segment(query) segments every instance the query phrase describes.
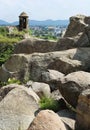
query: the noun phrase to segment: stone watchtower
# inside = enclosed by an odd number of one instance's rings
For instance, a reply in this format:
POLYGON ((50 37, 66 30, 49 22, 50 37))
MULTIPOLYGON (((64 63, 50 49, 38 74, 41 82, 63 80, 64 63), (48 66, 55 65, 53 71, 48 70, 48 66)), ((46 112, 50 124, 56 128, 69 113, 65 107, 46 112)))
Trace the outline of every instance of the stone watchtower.
POLYGON ((28 15, 24 12, 22 12, 19 17, 19 30, 22 31, 24 29, 28 29, 28 15))

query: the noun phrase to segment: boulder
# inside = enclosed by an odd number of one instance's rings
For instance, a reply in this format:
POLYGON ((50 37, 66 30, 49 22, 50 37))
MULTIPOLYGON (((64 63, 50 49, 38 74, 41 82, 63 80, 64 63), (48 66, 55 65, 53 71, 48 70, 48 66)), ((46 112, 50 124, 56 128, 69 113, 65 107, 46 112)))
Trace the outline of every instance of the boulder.
POLYGON ((69 58, 68 54, 67 56, 62 56, 59 58, 57 58, 47 66, 49 67, 47 68, 57 70, 61 72, 62 73, 66 74, 76 71, 80 70, 82 67, 82 65, 80 61, 78 60, 74 60, 73 58, 73 60, 69 58))
POLYGON ((55 45, 56 47, 57 42, 53 41, 44 40, 42 39, 32 38, 28 38, 26 39, 21 41, 17 44, 16 44, 14 52, 16 54, 23 53, 30 54, 35 52, 39 52, 43 53, 50 52, 54 51, 55 45))
POLYGON ((80 95, 78 100, 77 111, 76 122, 76 126, 75 130, 90 130, 90 89, 87 89, 83 91, 80 95))
POLYGON ((78 15, 70 17, 70 23, 68 27, 64 36, 65 37, 69 37, 76 36, 78 33, 83 32, 84 32, 86 27, 90 25, 90 17, 83 15, 78 15))
POLYGON ((0 95, 2 96, 2 100, 0 102, 0 128, 4 130, 16 130, 20 129, 25 130, 29 127, 29 125, 35 117, 35 113, 36 113, 39 107, 38 104, 39 98, 31 88, 31 90, 25 87, 25 86, 18 85, 12 84, 14 85, 9 85, 5 87, 2 89, 2 93, 4 93, 7 89, 7 92, 3 95, 5 96, 0 95))
POLYGON ((49 84, 52 91, 58 89, 56 83, 58 81, 65 76, 64 75, 64 74, 58 71, 54 70, 52 70, 48 69, 47 71, 43 72, 42 71, 41 78, 42 82, 48 83, 49 84))
POLYGON ((86 32, 82 32, 78 33, 76 36, 70 37, 68 37, 60 38, 57 43, 56 50, 59 50, 57 49, 61 50, 65 50, 79 47, 90 47, 90 38, 89 40, 88 36, 86 32))
POLYGON ((0 81, 7 81, 9 77, 10 78, 14 78, 13 77, 17 79, 20 79, 21 81, 26 80, 30 79, 29 78, 29 64, 30 56, 28 55, 21 54, 15 55, 15 54, 11 56, 5 63, 5 64, 2 65, 0 69, 0 81))
POLYGON ((63 50, 79 47, 90 47, 90 17, 82 15, 75 15, 77 16, 72 16, 70 19, 70 24, 69 24, 65 33, 64 37, 59 39, 56 46, 55 50, 63 50))
POLYGON ((35 119, 33 121, 30 125, 28 129, 29 130, 60 130, 58 129, 63 130, 68 130, 65 126, 63 122, 62 123, 61 119, 57 114, 50 110, 44 110, 40 112, 39 112, 35 119))
POLYGON ((48 84, 44 83, 37 82, 29 81, 27 82, 27 86, 33 89, 33 90, 40 98, 45 97, 50 97, 51 93, 50 90, 50 86, 48 84))
POLYGON ((81 71, 76 71, 78 72, 74 72, 67 75, 62 79, 64 80, 61 80, 58 84, 59 89, 62 95, 66 100, 69 104, 75 107, 77 106, 77 103, 78 97, 82 91, 88 88, 89 90, 90 86, 90 73, 81 71))
POLYGON ((52 70, 48 69, 47 71, 42 73, 42 81, 46 82, 50 82, 51 81, 52 82, 57 80, 61 80, 59 79, 64 77, 64 74, 58 71, 54 70, 52 70))

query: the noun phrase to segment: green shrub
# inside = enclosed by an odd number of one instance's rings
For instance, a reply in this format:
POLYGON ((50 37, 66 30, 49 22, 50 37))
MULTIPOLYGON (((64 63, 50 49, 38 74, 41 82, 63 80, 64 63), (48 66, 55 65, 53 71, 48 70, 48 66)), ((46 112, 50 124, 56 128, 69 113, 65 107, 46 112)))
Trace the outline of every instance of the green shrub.
POLYGON ((23 39, 23 35, 28 32, 26 31, 28 30, 18 31, 18 30, 15 26, 13 30, 13 31, 9 33, 6 27, 0 27, 0 43, 7 43, 8 44, 9 43, 14 44, 12 43, 16 43, 23 39))
POLYGON ((0 34, 4 36, 6 36, 8 32, 5 26, 0 26, 0 34))
POLYGON ((18 80, 15 78, 9 78, 7 82, 4 82, 0 81, 0 87, 2 87, 9 84, 20 84, 18 85, 22 84, 20 80, 18 80))
POLYGON ((40 103, 40 108, 43 109, 48 109, 52 110, 56 112, 59 110, 59 102, 50 97, 51 98, 46 97, 42 97, 40 100, 39 105, 40 103))
POLYGON ((9 43, 14 44, 12 43, 16 43, 20 41, 19 37, 11 38, 7 36, 2 36, 4 35, 0 34, 0 43, 7 43, 8 44, 9 43))
POLYGON ((21 84, 21 81, 16 79, 17 78, 9 78, 7 82, 7 84, 11 84, 16 83, 17 84, 21 84))
POLYGON ((12 44, 0 44, 0 66, 5 63, 8 58, 10 57, 13 52, 14 48, 14 45, 12 44))

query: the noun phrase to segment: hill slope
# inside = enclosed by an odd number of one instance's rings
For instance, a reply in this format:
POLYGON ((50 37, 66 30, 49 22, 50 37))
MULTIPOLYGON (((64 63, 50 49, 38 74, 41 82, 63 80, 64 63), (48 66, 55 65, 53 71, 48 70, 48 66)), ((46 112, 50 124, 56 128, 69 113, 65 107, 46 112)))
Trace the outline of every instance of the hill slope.
MULTIPOLYGON (((50 26, 55 26, 62 25, 60 26, 64 25, 67 26, 69 24, 69 20, 47 20, 41 21, 33 20, 29 20, 29 25, 32 26, 47 26, 52 25, 50 26)), ((0 25, 15 25, 13 26, 20 24, 18 23, 20 22, 16 21, 12 23, 9 23, 5 21, 1 20, 0 21, 0 25)))
POLYGON ((9 23, 5 21, 0 19, 0 25, 8 25, 9 23))

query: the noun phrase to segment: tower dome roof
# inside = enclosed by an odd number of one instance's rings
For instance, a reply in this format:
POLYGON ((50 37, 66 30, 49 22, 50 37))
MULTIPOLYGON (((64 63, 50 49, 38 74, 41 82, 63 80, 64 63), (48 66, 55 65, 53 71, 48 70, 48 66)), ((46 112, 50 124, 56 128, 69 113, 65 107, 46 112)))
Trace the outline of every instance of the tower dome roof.
POLYGON ((27 13, 23 12, 22 12, 19 17, 28 17, 27 13))

